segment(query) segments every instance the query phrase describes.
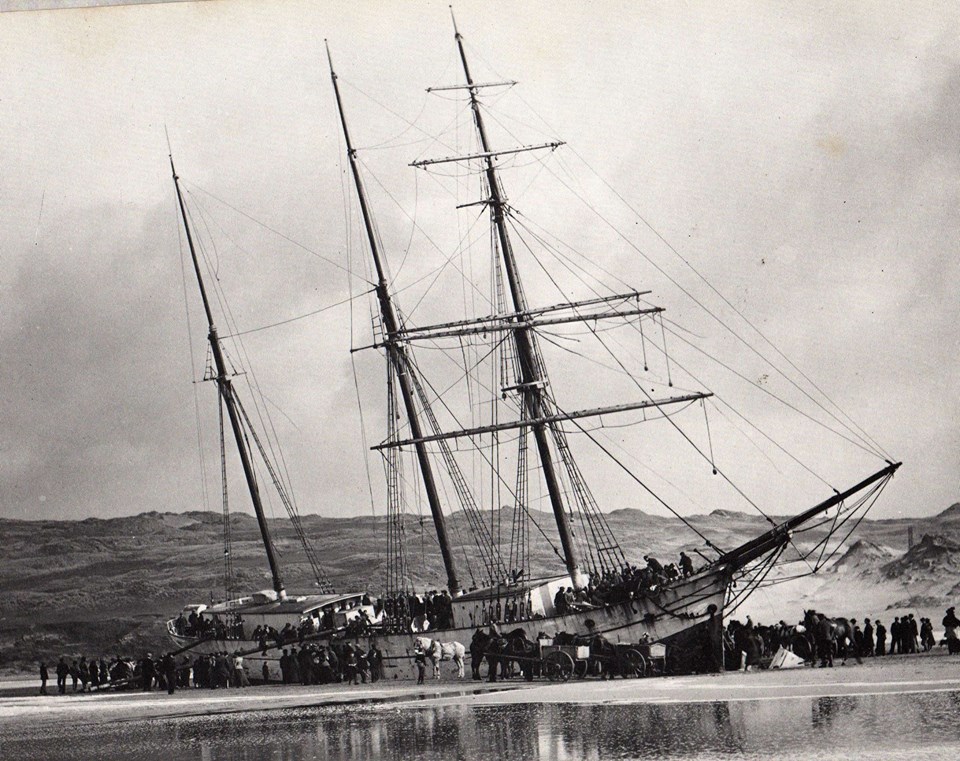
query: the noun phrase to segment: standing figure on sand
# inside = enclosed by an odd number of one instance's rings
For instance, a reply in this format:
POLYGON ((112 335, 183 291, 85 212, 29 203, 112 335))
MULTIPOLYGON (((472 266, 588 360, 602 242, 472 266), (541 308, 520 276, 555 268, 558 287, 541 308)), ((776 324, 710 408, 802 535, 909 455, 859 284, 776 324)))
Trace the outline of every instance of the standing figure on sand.
POLYGON ((427 637, 416 637, 416 649, 421 651, 431 660, 435 679, 440 679, 440 663, 444 661, 452 661, 457 668, 457 678, 461 680, 464 676, 464 660, 466 649, 464 645, 456 641, 443 643, 427 637))
POLYGON ((946 610, 946 614, 942 621, 945 632, 945 637, 949 653, 954 654, 960 652, 960 621, 955 614, 955 608, 951 607, 946 610))
POLYGON ((805 611, 804 626, 813 636, 814 660, 819 657, 821 667, 832 667, 835 654, 842 659, 844 665, 851 650, 858 663, 863 663, 855 646, 854 629, 850 621, 844 617, 832 619, 813 610, 805 611))

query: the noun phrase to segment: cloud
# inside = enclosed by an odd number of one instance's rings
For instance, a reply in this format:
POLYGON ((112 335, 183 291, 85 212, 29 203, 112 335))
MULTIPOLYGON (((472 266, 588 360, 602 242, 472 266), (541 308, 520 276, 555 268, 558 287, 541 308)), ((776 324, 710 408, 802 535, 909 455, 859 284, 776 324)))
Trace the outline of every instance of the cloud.
MULTIPOLYGON (((452 208, 478 198, 479 180, 466 172, 450 182, 408 169, 410 159, 462 150, 473 136, 461 104, 425 97, 421 87, 459 80, 447 18, 434 7, 338 5, 334 14, 308 3, 143 6, 75 14, 13 14, 0 32, 3 158, 0 295, 5 313, 0 330, 0 414, 7 423, 0 472, 3 515, 60 518, 201 506, 194 395, 197 391, 212 510, 219 508, 215 397, 211 384, 190 385, 203 372, 206 334, 190 272, 184 284, 164 131, 167 126, 198 232, 235 321, 216 316, 223 334, 282 322, 346 299, 348 266, 358 280, 368 267, 317 30, 330 37, 378 224, 404 309, 420 324, 489 312, 489 304, 458 282, 458 269, 485 265, 456 257, 434 281, 434 273, 463 237, 485 243, 489 231, 477 208, 452 208), (442 142, 427 141, 409 122, 444 133, 442 142), (184 285, 192 329, 185 325, 184 285)), ((644 287, 708 350, 738 362, 751 379, 770 373, 575 199, 559 179, 584 193, 647 254, 728 320, 737 320, 592 173, 593 168, 857 420, 906 463, 889 506, 931 513, 956 500, 956 389, 958 177, 954 137, 960 103, 960 62, 946 29, 955 10, 834 8, 820 14, 758 5, 640 8, 525 5, 510 28, 494 27, 495 8, 469 3, 458 12, 479 77, 517 76, 524 84, 490 100, 492 129, 503 145, 562 137, 572 145, 540 163, 521 163, 504 181, 519 212, 578 247, 581 267, 644 287)), ((385 435, 383 363, 374 351, 348 354, 370 340, 371 306, 362 298, 351 311, 343 307, 226 342, 231 356, 257 373, 304 509, 345 515, 369 509, 366 463, 371 467, 378 510, 383 492, 377 454, 364 463, 352 361, 356 363, 368 446, 385 435)), ((674 350, 715 390, 772 431, 822 462, 822 431, 791 423, 757 391, 735 391, 722 370, 675 343, 674 350)), ((531 301, 553 304, 559 293, 584 298, 589 285, 540 251, 553 270, 541 270, 517 241, 531 301)), ((772 502, 790 498, 789 487, 767 487, 759 476, 770 464, 735 430, 732 445, 717 450, 772 502)), ((677 470, 675 448, 653 435, 633 445, 690 495, 711 479, 677 470)), ((582 378, 562 354, 553 380, 566 408, 583 389, 582 378)), ((857 453, 826 458, 839 479, 867 467, 857 453)), ((596 483, 606 506, 622 507, 627 483, 596 483)), ((243 489, 231 461, 231 492, 243 510, 243 489)), ((434 381, 441 388, 452 376, 448 364, 434 381)), ((774 377, 777 393, 797 395, 774 377)))

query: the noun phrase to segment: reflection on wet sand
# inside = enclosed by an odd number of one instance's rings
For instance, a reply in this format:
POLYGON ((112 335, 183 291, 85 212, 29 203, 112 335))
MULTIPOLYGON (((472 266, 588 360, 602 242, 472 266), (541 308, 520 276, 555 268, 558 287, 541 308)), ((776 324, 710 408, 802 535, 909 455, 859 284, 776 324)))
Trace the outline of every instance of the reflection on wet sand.
POLYGON ((6 726, 0 732, 5 757, 25 759, 93 758, 116 759, 157 757, 211 761, 296 761, 330 758, 391 760, 428 759, 532 759, 543 760, 629 758, 648 759, 726 756, 751 759, 792 757, 843 758, 864 751, 880 752, 886 758, 909 758, 916 748, 953 754, 960 739, 955 726, 960 692, 727 702, 612 705, 540 704, 471 707, 449 706, 416 708, 366 707, 324 707, 132 722, 112 725, 60 727, 55 734, 22 728, 15 734, 6 726))

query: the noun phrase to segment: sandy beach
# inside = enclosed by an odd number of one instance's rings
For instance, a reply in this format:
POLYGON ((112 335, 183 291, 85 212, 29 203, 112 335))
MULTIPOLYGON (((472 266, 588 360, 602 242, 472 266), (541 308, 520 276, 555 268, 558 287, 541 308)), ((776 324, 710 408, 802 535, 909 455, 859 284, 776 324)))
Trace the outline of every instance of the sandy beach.
POLYGON ((441 681, 421 686, 403 681, 380 683, 376 685, 261 686, 242 689, 180 690, 171 696, 163 692, 109 692, 89 694, 39 695, 36 681, 10 680, 0 682, 0 724, 11 730, 19 723, 94 724, 119 721, 225 714, 319 706, 380 705, 396 708, 450 705, 569 704, 615 705, 649 703, 691 703, 857 695, 855 696, 960 691, 960 655, 951 656, 939 649, 929 654, 866 659, 862 666, 850 660, 847 665, 824 669, 809 668, 608 681, 593 678, 557 684, 539 680, 529 684, 518 679, 494 683, 452 680, 446 673, 441 681))

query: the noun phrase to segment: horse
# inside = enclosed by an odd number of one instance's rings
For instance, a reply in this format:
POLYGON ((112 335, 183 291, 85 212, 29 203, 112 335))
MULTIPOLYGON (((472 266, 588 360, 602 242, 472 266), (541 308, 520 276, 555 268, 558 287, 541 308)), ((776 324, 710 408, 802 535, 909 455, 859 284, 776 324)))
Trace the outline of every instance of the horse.
POLYGON ((464 675, 464 657, 467 649, 460 643, 455 641, 443 643, 428 637, 417 637, 415 641, 417 645, 433 663, 434 679, 440 679, 440 662, 445 661, 453 661, 457 668, 457 678, 462 679, 464 675))
POLYGON ((469 648, 471 657, 472 680, 481 680, 480 667, 487 653, 488 647, 492 637, 482 629, 478 629, 474 634, 469 648))
POLYGON ((501 665, 502 673, 510 670, 510 662, 514 660, 518 663, 521 673, 526 681, 532 681, 539 668, 539 649, 538 644, 527 639, 523 629, 519 628, 510 632, 503 638, 504 642, 502 650, 501 665))
POLYGON ((481 680, 480 667, 485 659, 488 667, 488 681, 495 682, 499 678, 505 679, 509 677, 513 660, 517 661, 525 678, 529 681, 533 678, 535 667, 539 665, 539 652, 536 644, 526 639, 523 629, 516 629, 503 636, 491 628, 489 632, 483 629, 475 630, 470 646, 472 679, 481 680))
MULTIPOLYGON (((853 627, 849 620, 843 617, 832 619, 813 610, 805 611, 804 625, 808 631, 813 632, 814 654, 814 659, 819 655, 821 667, 833 666, 834 655, 840 656, 843 666, 848 656, 848 649, 853 641, 853 627)), ((862 660, 854 647, 854 656, 858 663, 862 664, 862 660)))

